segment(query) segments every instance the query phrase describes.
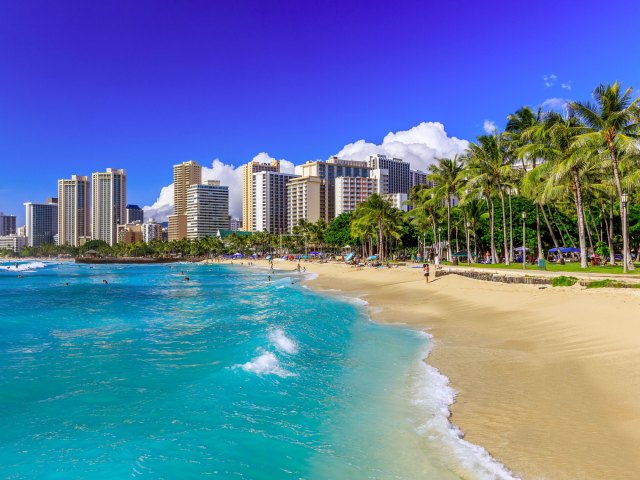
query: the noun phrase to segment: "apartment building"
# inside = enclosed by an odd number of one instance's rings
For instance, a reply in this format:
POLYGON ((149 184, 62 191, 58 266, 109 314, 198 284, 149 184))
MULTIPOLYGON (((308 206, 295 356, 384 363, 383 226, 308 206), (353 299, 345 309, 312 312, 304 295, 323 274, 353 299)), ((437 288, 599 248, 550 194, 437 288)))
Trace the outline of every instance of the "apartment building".
POLYGON ((187 237, 187 213, 188 193, 190 186, 202 183, 202 168, 196 161, 188 161, 173 166, 174 186, 174 202, 173 215, 169 215, 168 237, 169 241, 183 239, 187 237))
POLYGON ((203 184, 196 184, 189 187, 187 194, 187 239, 193 239, 202 238, 206 236, 214 237, 219 229, 229 229, 229 193, 228 186, 221 186, 219 180, 211 180, 203 184))
POLYGON ((89 176, 72 175, 71 179, 58 179, 58 243, 61 245, 68 245, 76 247, 81 244, 81 238, 91 237, 91 218, 90 199, 91 193, 89 176))
POLYGON ((264 171, 253 174, 252 223, 252 231, 256 232, 263 231, 273 233, 284 233, 289 230, 288 221, 287 204, 288 206, 287 185, 290 180, 298 176, 294 174, 283 173, 268 171, 264 171))
POLYGON ((270 163, 263 163, 256 161, 249 162, 242 167, 242 227, 244 231, 251 232, 253 227, 253 174, 265 171, 280 173, 280 163, 278 160, 274 160, 270 163))
POLYGON ((96 172, 92 174, 91 196, 92 212, 92 220, 91 235, 94 240, 102 240, 106 242, 110 245, 116 244, 118 240, 117 231, 118 225, 123 224, 126 217, 126 171, 123 169, 107 168, 106 172, 96 172))
POLYGON ((37 203, 29 202, 25 203, 25 214, 26 218, 25 233, 27 240, 28 247, 37 247, 43 244, 55 244, 55 237, 58 233, 58 209, 57 198, 50 198, 44 203, 37 203))
POLYGON ((290 179, 287 185, 287 193, 288 229, 290 233, 302 218, 310 222, 315 222, 322 218, 326 219, 326 196, 325 181, 319 177, 298 177, 290 179))
POLYGON ((372 170, 377 169, 388 171, 389 181, 388 193, 408 193, 410 186, 410 167, 409 163, 405 162, 401 159, 393 158, 389 158, 384 155, 377 154, 369 156, 368 165, 372 170))
POLYGON ((7 215, 1 212, 0 213, 0 236, 6 236, 16 234, 16 215, 7 215))

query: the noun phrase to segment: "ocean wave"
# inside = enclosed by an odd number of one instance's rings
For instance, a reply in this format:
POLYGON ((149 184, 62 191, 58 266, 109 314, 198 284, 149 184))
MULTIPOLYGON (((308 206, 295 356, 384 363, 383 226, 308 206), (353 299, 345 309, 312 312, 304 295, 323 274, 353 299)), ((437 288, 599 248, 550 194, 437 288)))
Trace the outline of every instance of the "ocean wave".
POLYGON ((30 271, 42 268, 46 268, 47 264, 37 261, 33 261, 35 262, 30 262, 21 264, 5 265, 0 266, 1 271, 2 270, 14 272, 21 272, 30 271))
MULTIPOLYGON (((431 342, 421 356, 417 384, 417 393, 414 399, 414 404, 430 414, 429 418, 418 426, 417 432, 421 435, 429 438, 435 438, 449 450, 455 457, 459 465, 465 473, 481 480, 519 480, 506 466, 496 460, 483 448, 464 440, 463 432, 456 426, 450 422, 450 407, 455 401, 455 391, 449 384, 448 378, 440 373, 436 368, 423 361, 431 351, 431 342)), ((425 332, 420 332, 427 337, 432 337, 425 332)))
POLYGON ((242 370, 260 375, 276 375, 280 377, 285 377, 294 376, 295 374, 287 371, 281 367, 278 359, 274 353, 270 352, 265 352, 248 362, 239 366, 242 370))
POLYGON ((268 337, 269 341, 279 350, 286 353, 290 354, 294 354, 298 352, 298 347, 295 341, 286 336, 284 331, 280 328, 275 328, 269 332, 268 337))

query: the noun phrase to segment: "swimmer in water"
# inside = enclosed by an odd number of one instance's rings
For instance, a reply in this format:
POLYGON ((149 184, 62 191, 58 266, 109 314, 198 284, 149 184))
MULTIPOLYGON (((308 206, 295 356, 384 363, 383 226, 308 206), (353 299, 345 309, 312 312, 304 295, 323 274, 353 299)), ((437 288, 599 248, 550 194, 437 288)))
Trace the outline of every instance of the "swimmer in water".
POLYGON ((268 282, 271 282, 271 275, 269 275, 268 278, 268 282))
POLYGON ((185 276, 184 279, 185 281, 189 281, 191 279, 189 277, 185 276))
POLYGON ((105 278, 104 280, 103 278, 102 283, 106 285, 107 283, 108 285, 108 282, 105 278))

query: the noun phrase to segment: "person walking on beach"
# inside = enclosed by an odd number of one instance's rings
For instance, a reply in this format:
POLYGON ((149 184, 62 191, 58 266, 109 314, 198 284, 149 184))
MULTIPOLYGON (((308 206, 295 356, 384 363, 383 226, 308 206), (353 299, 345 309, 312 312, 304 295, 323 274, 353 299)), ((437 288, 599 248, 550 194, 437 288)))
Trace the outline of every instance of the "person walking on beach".
POLYGON ((424 264, 423 265, 423 275, 425 279, 425 283, 428 283, 429 281, 429 265, 430 264, 426 263, 424 264))

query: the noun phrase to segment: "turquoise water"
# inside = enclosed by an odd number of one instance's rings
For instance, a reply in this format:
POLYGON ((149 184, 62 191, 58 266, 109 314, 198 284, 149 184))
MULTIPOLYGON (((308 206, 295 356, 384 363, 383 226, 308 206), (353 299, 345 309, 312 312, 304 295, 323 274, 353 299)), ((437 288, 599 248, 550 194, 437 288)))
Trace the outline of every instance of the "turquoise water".
POLYGON ((422 361, 430 339, 412 330, 373 324, 361 305, 308 291, 296 275, 275 274, 269 284, 263 271, 215 265, 94 266, 31 262, 13 268, 5 262, 0 275, 0 478, 14 479, 121 478, 175 479, 190 478, 252 479, 405 479, 510 478, 508 473, 479 448, 460 440, 458 431, 447 422, 447 407, 454 398, 443 377, 422 361), (183 281, 181 271, 191 278, 183 281))

